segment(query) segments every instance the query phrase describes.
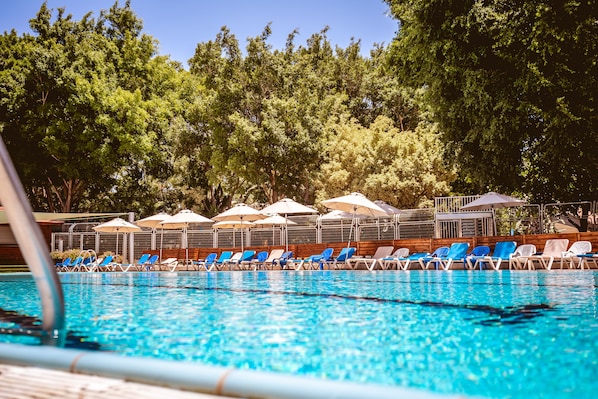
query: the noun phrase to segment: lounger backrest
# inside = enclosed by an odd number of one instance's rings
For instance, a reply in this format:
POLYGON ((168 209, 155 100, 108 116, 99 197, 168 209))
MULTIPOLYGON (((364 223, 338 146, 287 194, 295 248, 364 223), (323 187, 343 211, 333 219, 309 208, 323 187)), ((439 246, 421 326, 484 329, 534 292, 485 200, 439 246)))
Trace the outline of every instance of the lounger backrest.
POLYGON ((407 248, 400 248, 396 250, 392 255, 393 258, 405 258, 409 256, 409 249, 407 248))
POLYGON ((486 256, 490 254, 490 250, 489 246, 477 246, 473 248, 469 255, 474 256, 486 256))
POLYGON ((537 250, 534 244, 523 244, 518 247, 512 255, 512 257, 525 256, 530 256, 534 255, 537 251, 537 250))
POLYGON ((391 255, 395 247, 391 246, 380 246, 382 247, 378 247, 376 251, 372 257, 374 259, 382 259, 391 255))
POLYGON ((357 248, 353 247, 344 247, 346 248, 342 248, 339 254, 336 258, 336 261, 345 261, 353 256, 357 248))
POLYGON ((207 255, 205 259, 205 264, 211 264, 215 261, 217 257, 217 253, 211 253, 207 255))
POLYGON ((219 264, 222 263, 227 260, 231 259, 232 255, 233 255, 232 251, 223 251, 220 256, 216 262, 217 263, 219 264))
POLYGON ((150 258, 150 254, 146 253, 147 254, 142 254, 139 260, 138 259, 138 264, 142 264, 146 263, 149 259, 150 258))
POLYGON ((515 252, 517 245, 515 241, 502 241, 496 243, 493 254, 494 257, 502 259, 507 259, 515 252))
POLYGON ((252 260, 256 253, 254 250, 246 250, 241 254, 240 261, 245 262, 252 260))
POLYGON ((70 258, 72 257, 67 257, 67 258, 62 261, 62 262, 57 265, 61 266, 65 266, 70 265, 72 259, 70 258))
POLYGON ((544 249, 541 256, 561 256, 562 253, 566 251, 568 246, 569 240, 567 239, 550 239, 546 241, 544 249))
POLYGON ((573 255, 579 255, 588 253, 592 251, 592 246, 591 242, 587 241, 575 241, 566 252, 566 254, 573 255))
POLYGON ((449 247, 439 247, 429 256, 432 257, 444 257, 448 254, 449 250, 449 247))
POLYGON ((321 256, 321 260, 327 261, 331 259, 333 254, 334 250, 333 248, 327 248, 322 252, 321 256))
POLYGON ((152 255, 148 260, 146 263, 146 265, 153 265, 158 261, 159 257, 159 255, 152 255))
POLYGON ((265 262, 268 257, 268 252, 266 251, 262 251, 257 254, 256 259, 259 262, 265 262))
POLYGON ((453 243, 449 249, 449 250, 446 256, 447 259, 460 259, 464 258, 467 253, 467 248, 468 250, 469 244, 467 243, 453 243))
POLYGON ((280 258, 284 252, 284 250, 282 249, 276 249, 278 250, 273 250, 271 251, 269 256, 268 257, 265 261, 266 263, 270 263, 274 261, 275 260, 280 258))

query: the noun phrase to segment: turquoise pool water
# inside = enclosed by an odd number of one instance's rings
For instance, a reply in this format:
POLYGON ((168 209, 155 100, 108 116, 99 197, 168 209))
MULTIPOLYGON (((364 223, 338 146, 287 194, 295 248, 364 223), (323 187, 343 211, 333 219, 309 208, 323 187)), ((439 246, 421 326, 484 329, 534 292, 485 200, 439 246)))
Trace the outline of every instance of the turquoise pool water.
MULTIPOLYGON (((127 355, 144 356, 311 376, 319 378, 422 388, 436 392, 455 393, 495 398, 595 398, 598 391, 598 273, 587 271, 559 271, 546 272, 391 271, 369 272, 364 271, 167 273, 85 273, 61 275, 67 307, 69 345, 114 351, 127 355)), ((31 278, 0 275, 0 327, 34 322, 42 316, 31 278)), ((22 342, 23 338, 0 336, 2 342, 22 342)))

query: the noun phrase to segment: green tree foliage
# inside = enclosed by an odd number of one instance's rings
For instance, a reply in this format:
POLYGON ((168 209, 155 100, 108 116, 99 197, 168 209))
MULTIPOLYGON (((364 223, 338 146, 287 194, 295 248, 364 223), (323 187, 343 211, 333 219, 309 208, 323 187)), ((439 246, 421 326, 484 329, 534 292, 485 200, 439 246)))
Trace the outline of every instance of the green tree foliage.
POLYGON ((470 181, 475 192, 491 189, 523 192, 536 201, 595 199, 598 193, 598 176, 595 172, 598 162, 598 130, 596 114, 597 76, 598 11, 596 1, 505 1, 387 0, 393 14, 400 22, 400 29, 392 48, 395 71, 412 86, 427 88, 428 101, 441 128, 448 150, 460 164, 462 181, 470 181))
POLYGON ((455 171, 446 167, 441 152, 436 150, 441 147, 437 125, 422 121, 414 130, 402 131, 396 127, 391 119, 385 116, 380 116, 367 129, 354 120, 340 122, 334 128, 334 133, 327 145, 326 161, 321 167, 320 177, 318 181, 318 201, 355 191, 359 191, 370 198, 379 199, 402 208, 413 208, 433 206, 433 197, 450 193, 450 184, 455 178, 455 171))
POLYGON ((142 209, 150 205, 152 198, 143 204, 149 185, 143 184, 164 169, 160 150, 163 133, 171 114, 167 93, 172 90, 175 69, 162 57, 155 57, 155 42, 149 37, 141 34, 141 23, 135 16, 128 1, 123 8, 116 4, 96 20, 87 15, 77 23, 60 8, 55 21, 51 20, 52 13, 44 2, 35 18, 30 21, 34 34, 18 37, 14 31, 0 37, 0 89, 2 100, 0 104, 0 128, 35 208, 68 212, 86 208, 118 210, 129 210, 133 204, 142 209))
POLYGON ((69 211, 100 210, 123 211, 134 210, 143 216, 162 210, 173 212, 182 207, 195 209, 209 217, 230 206, 233 200, 248 202, 273 202, 284 196, 312 204, 315 199, 357 190, 399 206, 426 206, 434 195, 445 193, 454 174, 443 167, 437 127, 421 115, 417 91, 403 86, 398 75, 389 72, 386 47, 376 46, 367 58, 361 55, 360 41, 352 41, 347 48, 332 47, 326 36, 328 28, 311 35, 303 45, 296 45, 297 30, 289 34, 285 49, 274 51, 268 43, 271 32, 269 24, 258 37, 249 38, 242 52, 235 36, 224 26, 213 40, 198 44, 188 72, 166 57, 156 56, 156 40, 142 33, 142 25, 127 1, 122 8, 117 3, 94 19, 90 13, 77 22, 61 8, 54 19, 45 3, 30 23, 35 34, 18 36, 15 31, 0 36, 0 129, 36 209, 69 211))

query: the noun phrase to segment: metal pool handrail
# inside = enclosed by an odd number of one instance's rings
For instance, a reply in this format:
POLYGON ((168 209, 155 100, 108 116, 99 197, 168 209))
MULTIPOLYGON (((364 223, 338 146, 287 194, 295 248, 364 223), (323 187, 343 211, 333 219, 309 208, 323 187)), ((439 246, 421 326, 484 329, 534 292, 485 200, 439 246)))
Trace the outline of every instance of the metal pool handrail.
MULTIPOLYGON (((62 345, 65 334, 64 328, 65 324, 64 300, 62 288, 43 236, 40 229, 33 216, 32 210, 4 143, 0 135, 0 200, 7 216, 12 231, 19 246, 21 252, 34 278, 42 303, 42 316, 41 335, 42 343, 52 345, 62 345)), ((34 334, 39 331, 12 331, 18 334, 34 334)))
POLYGON ((330 399, 334 398, 353 399, 373 398, 380 399, 408 399, 465 398, 462 396, 437 394, 411 388, 371 385, 333 381, 271 373, 164 360, 150 358, 126 357, 112 353, 85 351, 52 347, 35 347, 13 344, 0 344, 0 363, 18 366, 31 366, 73 373, 100 376, 194 392, 230 397, 238 397, 260 399, 330 399))

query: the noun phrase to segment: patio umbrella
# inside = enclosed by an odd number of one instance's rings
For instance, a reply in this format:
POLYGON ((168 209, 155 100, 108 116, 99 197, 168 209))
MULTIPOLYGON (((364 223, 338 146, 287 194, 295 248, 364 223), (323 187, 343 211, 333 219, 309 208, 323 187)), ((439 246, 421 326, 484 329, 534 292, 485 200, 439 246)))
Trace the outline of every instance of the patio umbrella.
MULTIPOLYGON (((170 218, 170 215, 164 212, 162 212, 139 220, 134 223, 137 225, 143 227, 147 227, 152 229, 151 244, 152 249, 155 249, 156 244, 155 235, 157 228, 160 227, 160 223, 166 219, 170 218)), ((160 246, 160 260, 162 256, 161 251, 162 249, 160 246)), ((162 233, 161 238, 161 242, 162 244, 163 229, 161 229, 162 233)))
MULTIPOLYGON (((212 219, 209 219, 190 210, 183 210, 178 213, 166 219, 159 223, 162 228, 169 229, 182 229, 184 240, 184 246, 186 250, 186 254, 185 265, 188 261, 188 252, 187 229, 190 224, 202 224, 213 223, 212 219)), ((162 248, 162 242, 161 245, 162 248)))
MULTIPOLYGON (((262 209, 261 212, 265 214, 275 214, 282 215, 287 219, 289 215, 299 215, 314 214, 318 212, 312 208, 299 203, 289 198, 284 198, 262 209)), ((292 223, 285 223, 285 246, 287 252, 288 250, 288 224, 292 223)))
POLYGON ((274 227, 279 226, 295 225, 298 223, 289 220, 285 217, 275 214, 273 214, 264 219, 258 220, 252 223, 256 226, 267 227, 273 227, 273 243, 274 241, 274 235, 275 237, 274 231, 275 233, 274 227))
POLYGON ((522 206, 526 204, 527 201, 494 192, 488 192, 475 200, 461 207, 460 210, 485 210, 489 209, 492 211, 492 215, 495 235, 496 233, 496 226, 495 209, 500 208, 504 208, 522 206))
POLYGON ((465 205, 460 208, 462 210, 483 210, 501 208, 514 207, 526 205, 526 201, 520 199, 497 193, 493 192, 489 192, 481 196, 475 200, 465 205))
MULTIPOLYGON (((266 215, 255 209, 243 203, 240 203, 212 218, 217 222, 224 221, 229 221, 250 222, 266 218, 266 215)), ((244 247, 243 238, 243 233, 241 236, 241 246, 242 252, 244 247)), ((243 224, 241 222, 240 226, 243 228, 243 224)))
MULTIPOLYGON (((356 221, 356 215, 362 215, 370 217, 375 217, 388 216, 388 214, 379 206, 360 193, 355 192, 351 194, 322 201, 323 205, 330 209, 338 210, 350 213, 353 215, 353 222, 351 228, 353 231, 353 225, 356 221)), ((347 247, 350 247, 351 231, 350 232, 347 247)))
POLYGON ((387 216, 401 213, 400 209, 397 208, 381 200, 377 200, 373 202, 384 210, 387 214, 387 216))
POLYGON ((118 233, 123 232, 123 233, 141 231, 141 228, 133 224, 128 222, 121 218, 116 218, 109 221, 93 227, 93 230, 98 232, 117 233, 116 248, 115 252, 118 256, 118 233))
MULTIPOLYGON (((225 220, 218 222, 214 223, 212 227, 218 229, 233 229, 233 246, 235 246, 234 241, 235 236, 234 235, 234 229, 245 229, 249 228, 253 226, 252 222, 247 221, 235 220, 225 220)), ((245 250, 244 249, 243 240, 243 234, 241 234, 241 251, 245 250)))

